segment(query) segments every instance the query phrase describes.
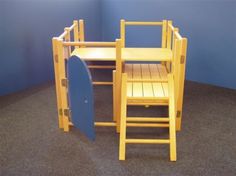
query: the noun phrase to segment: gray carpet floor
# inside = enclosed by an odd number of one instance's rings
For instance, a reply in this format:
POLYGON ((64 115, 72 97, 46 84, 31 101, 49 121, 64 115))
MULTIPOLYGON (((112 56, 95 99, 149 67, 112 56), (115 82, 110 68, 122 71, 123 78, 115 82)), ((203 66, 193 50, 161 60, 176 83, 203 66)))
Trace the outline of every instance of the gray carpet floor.
MULTIPOLYGON (((177 152, 178 158, 177 162, 169 162, 169 149, 168 145, 146 145, 142 144, 136 145, 129 144, 127 147, 126 161, 118 161, 118 147, 119 137, 112 127, 96 127, 96 140, 92 142, 88 140, 82 135, 78 129, 72 128, 69 133, 65 133, 58 128, 56 105, 55 90, 54 85, 50 83, 21 92, 1 97, 0 102, 0 176, 40 175, 44 176, 51 175, 108 176, 158 175, 173 176, 202 176, 206 175, 213 176, 219 176, 223 175, 232 176, 236 176, 236 91, 187 81, 185 87, 184 106, 182 130, 177 133, 177 152)), ((112 96, 111 87, 95 87, 96 120, 110 120, 112 113, 112 96)), ((128 130, 128 135, 135 137, 155 137, 159 138, 166 137, 168 133, 164 130, 153 128, 155 129, 134 129, 128 130)), ((134 115, 147 114, 147 115, 166 114, 166 108, 154 107, 147 108, 141 107, 133 107, 129 109, 129 113, 134 115)))

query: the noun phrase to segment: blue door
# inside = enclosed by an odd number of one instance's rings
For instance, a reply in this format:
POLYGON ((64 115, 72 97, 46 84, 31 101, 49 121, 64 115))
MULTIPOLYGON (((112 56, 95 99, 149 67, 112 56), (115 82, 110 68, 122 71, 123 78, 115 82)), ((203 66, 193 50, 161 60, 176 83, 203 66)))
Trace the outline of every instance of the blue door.
POLYGON ((93 140, 95 139, 94 118, 94 103, 93 88, 91 76, 89 71, 85 62, 78 57, 77 56, 74 56, 70 57, 67 63, 68 88, 69 101, 69 105, 71 112, 71 118, 73 125, 77 128, 83 133, 90 139, 93 140))

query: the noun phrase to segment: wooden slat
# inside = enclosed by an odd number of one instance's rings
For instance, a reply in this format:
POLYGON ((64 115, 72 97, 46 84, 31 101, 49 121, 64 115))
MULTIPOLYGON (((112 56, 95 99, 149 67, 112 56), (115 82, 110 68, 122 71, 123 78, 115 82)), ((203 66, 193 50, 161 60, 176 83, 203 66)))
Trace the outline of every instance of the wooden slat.
MULTIPOLYGON (((162 84, 160 83, 152 83, 154 95, 156 97, 164 97, 165 95, 163 91, 162 84)), ((154 79, 160 79, 160 77, 158 69, 156 65, 157 64, 149 64, 149 66, 151 74, 151 78, 154 79)))
MULTIPOLYGON (((143 84, 143 96, 148 97, 153 97, 154 95, 153 90, 152 83, 145 82, 141 83, 143 84)), ((149 69, 149 65, 147 64, 141 64, 142 75, 142 79, 150 79, 151 81, 151 74, 149 69)))
MULTIPOLYGON (((157 66, 160 76, 161 79, 167 79, 167 74, 168 74, 166 69, 165 66, 161 65, 162 64, 157 64, 157 66)), ((165 96, 168 96, 168 83, 161 83, 164 93, 165 96)))
MULTIPOLYGON (((136 97, 142 97, 143 95, 143 90, 142 83, 133 83, 133 96, 136 97)), ((141 65, 139 64, 133 64, 133 79, 139 79, 143 78, 141 76, 141 65)))
MULTIPOLYGON (((129 79, 133 79, 133 64, 125 64, 125 71, 127 74, 127 78, 129 79)), ((133 83, 129 82, 128 84, 127 82, 127 95, 128 97, 132 97, 133 93, 132 94, 133 90, 133 83)))

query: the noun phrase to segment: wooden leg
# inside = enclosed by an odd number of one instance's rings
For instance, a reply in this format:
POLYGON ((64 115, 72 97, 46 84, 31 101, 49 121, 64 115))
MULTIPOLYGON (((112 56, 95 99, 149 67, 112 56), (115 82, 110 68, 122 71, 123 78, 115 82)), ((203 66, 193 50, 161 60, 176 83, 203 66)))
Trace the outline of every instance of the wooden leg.
POLYGON ((176 119, 175 102, 175 94, 174 88, 173 75, 171 74, 168 75, 169 89, 169 122, 169 129, 170 147, 170 160, 172 161, 176 161, 177 157, 176 156, 176 119))
POLYGON ((176 122, 176 131, 180 131, 181 129, 182 116, 182 112, 180 111, 176 111, 180 113, 177 113, 176 122))
POLYGON ((63 125, 64 129, 63 127, 64 131, 65 132, 69 132, 69 120, 67 116, 66 115, 63 119, 63 125))
POLYGON ((125 160, 126 146, 126 122, 127 110, 127 106, 126 89, 126 85, 127 75, 125 74, 123 74, 122 79, 122 85, 121 107, 121 113, 120 130, 120 137, 119 154, 119 160, 125 160))
POLYGON ((116 79, 115 81, 116 76, 116 72, 117 71, 113 70, 113 121, 116 121, 117 117, 115 116, 117 115, 116 110, 117 107, 116 102, 117 101, 116 98, 116 79))

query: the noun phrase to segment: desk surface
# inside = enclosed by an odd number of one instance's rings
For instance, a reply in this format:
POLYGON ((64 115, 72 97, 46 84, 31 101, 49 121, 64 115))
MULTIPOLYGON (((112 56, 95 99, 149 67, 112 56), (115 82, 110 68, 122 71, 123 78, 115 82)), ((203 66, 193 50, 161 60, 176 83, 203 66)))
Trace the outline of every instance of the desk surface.
MULTIPOLYGON (((122 59, 128 61, 171 61, 172 57, 172 52, 170 49, 160 48, 122 48, 122 59)), ((72 55, 76 55, 84 60, 93 61, 115 61, 116 57, 115 56, 116 52, 116 48, 76 48, 72 53, 72 55)))

